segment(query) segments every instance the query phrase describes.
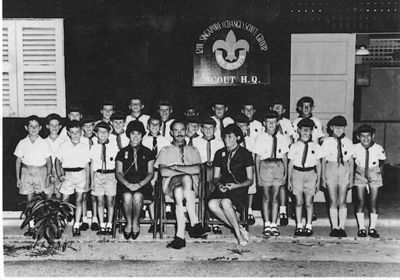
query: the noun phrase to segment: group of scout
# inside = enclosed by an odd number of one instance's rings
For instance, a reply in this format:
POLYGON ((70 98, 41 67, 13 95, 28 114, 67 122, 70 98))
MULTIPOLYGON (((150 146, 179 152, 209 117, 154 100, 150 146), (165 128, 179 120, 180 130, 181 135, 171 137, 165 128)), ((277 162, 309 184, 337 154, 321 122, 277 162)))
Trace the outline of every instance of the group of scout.
MULTIPOLYGON (((346 237, 345 227, 347 214, 346 199, 348 190, 356 186, 358 199, 356 210, 359 237, 380 237, 376 230, 378 189, 382 186, 381 168, 386 157, 381 145, 374 143, 375 129, 368 125, 361 125, 356 132, 359 143, 355 145, 344 133, 347 122, 343 116, 336 116, 327 123, 327 131, 330 136, 325 137, 320 120, 313 116, 314 102, 311 97, 302 97, 297 103, 298 117, 293 122, 283 117, 286 112, 285 104, 275 101, 263 115, 262 123, 254 118, 256 111, 254 103, 243 103, 241 114, 233 119, 227 116, 228 107, 223 101, 215 101, 212 107, 214 115, 200 120, 198 108, 190 107, 185 111, 186 129, 186 144, 197 148, 203 163, 207 166, 207 182, 211 182, 214 154, 224 146, 223 128, 230 124, 236 124, 242 131, 245 139, 239 144, 254 154, 254 181, 248 192, 248 221, 250 225, 255 223, 252 208, 252 202, 258 186, 262 189, 262 216, 264 223, 263 232, 264 236, 278 236, 278 217, 281 226, 288 225, 287 204, 289 191, 295 203, 296 236, 312 236, 313 199, 321 186, 327 189, 330 205, 329 212, 332 228, 329 235, 335 237, 346 237), (370 221, 368 233, 364 224, 364 209, 366 197, 370 199, 370 221), (303 206, 306 210, 305 227, 302 221, 303 206)), ((67 112, 68 120, 63 129, 61 117, 55 113, 47 116, 45 125, 49 132, 48 137, 44 139, 39 136, 41 121, 36 115, 26 118, 25 126, 28 136, 19 142, 15 150, 17 186, 20 194, 26 195, 29 202, 35 194, 44 192, 48 195, 68 200, 70 195, 76 194, 73 236, 79 236, 81 231, 89 230, 89 220, 87 216, 87 196, 92 195, 92 216, 90 229, 102 235, 111 234, 117 184, 116 169, 116 159, 125 157, 120 150, 129 145, 132 140, 130 136, 136 126, 129 125, 133 120, 140 121, 145 129, 141 144, 153 152, 155 158, 164 147, 171 145, 172 137, 171 129, 173 106, 167 102, 159 102, 157 113, 151 116, 143 114, 144 103, 140 96, 131 97, 129 105, 131 113, 127 116, 116 110, 112 102, 103 102, 101 110, 102 119, 97 121, 91 115, 83 115, 78 107, 70 107, 67 112), (107 222, 102 214, 107 203, 107 222)), ((32 221, 26 235, 34 235, 34 225, 32 221)), ((217 234, 223 231, 215 225, 208 229, 217 234)), ((167 209, 167 216, 173 215, 171 209, 167 209)), ((154 211, 150 205, 149 211, 151 217, 154 211)), ((150 232, 157 229, 150 228, 150 232)))

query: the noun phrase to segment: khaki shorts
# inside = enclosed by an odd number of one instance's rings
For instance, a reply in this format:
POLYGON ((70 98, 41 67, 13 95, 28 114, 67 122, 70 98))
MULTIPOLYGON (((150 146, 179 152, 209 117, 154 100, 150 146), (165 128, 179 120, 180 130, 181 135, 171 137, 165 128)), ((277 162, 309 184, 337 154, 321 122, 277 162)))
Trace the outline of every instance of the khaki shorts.
POLYGON ((360 187, 366 187, 368 183, 368 186, 374 188, 378 188, 383 186, 383 181, 381 171, 379 167, 376 167, 369 169, 369 180, 367 180, 364 176, 365 170, 359 167, 357 167, 355 173, 354 185, 360 187))
POLYGON ((83 170, 75 172, 65 172, 65 180, 62 184, 60 191, 61 193, 66 195, 70 195, 76 192, 81 193, 88 192, 90 188, 86 187, 85 189, 86 181, 86 173, 84 169, 83 170))
POLYGON ((291 180, 293 188, 293 194, 296 195, 300 195, 303 193, 307 195, 315 195, 316 190, 317 174, 314 170, 308 171, 299 171, 295 169, 294 168, 291 176, 291 180))
POLYGON ((339 167, 337 162, 327 162, 326 165, 326 169, 325 173, 326 181, 328 188, 330 187, 334 187, 338 186, 344 188, 348 186, 350 182, 349 181, 350 166, 349 162, 345 162, 344 165, 340 164, 339 167))
POLYGON ((50 183, 50 188, 52 189, 52 193, 56 195, 56 196, 60 194, 61 194, 60 191, 62 184, 62 182, 57 178, 55 178, 55 182, 54 183, 50 183))
POLYGON ((117 191, 117 181, 115 177, 115 173, 111 173, 103 174, 95 171, 94 175, 93 188, 91 191, 91 195, 96 196, 115 196, 117 191))
POLYGON ((46 166, 37 167, 31 166, 26 167, 24 166, 21 170, 21 187, 18 192, 23 195, 34 194, 32 193, 38 194, 42 192, 48 194, 52 194, 52 189, 50 186, 46 186, 46 182, 47 170, 46 166))
POLYGON ((284 175, 284 166, 283 161, 260 161, 259 173, 260 181, 260 183, 259 181, 260 186, 275 186, 279 187, 285 184, 284 175))

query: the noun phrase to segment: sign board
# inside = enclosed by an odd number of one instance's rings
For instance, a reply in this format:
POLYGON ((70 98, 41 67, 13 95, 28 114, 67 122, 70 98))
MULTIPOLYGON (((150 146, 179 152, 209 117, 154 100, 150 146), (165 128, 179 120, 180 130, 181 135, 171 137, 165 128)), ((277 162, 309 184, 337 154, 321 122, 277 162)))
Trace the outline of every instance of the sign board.
POLYGON ((224 20, 213 23, 203 30, 198 37, 194 47, 194 60, 193 87, 212 86, 230 86, 270 84, 270 53, 267 39, 258 28, 247 22, 240 20, 224 20))

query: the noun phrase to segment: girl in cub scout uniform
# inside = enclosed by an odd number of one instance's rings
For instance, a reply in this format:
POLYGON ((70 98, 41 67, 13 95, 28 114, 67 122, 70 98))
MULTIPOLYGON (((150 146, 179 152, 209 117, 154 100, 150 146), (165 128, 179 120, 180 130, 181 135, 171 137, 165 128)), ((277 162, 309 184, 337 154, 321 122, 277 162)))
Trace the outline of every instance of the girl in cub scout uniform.
POLYGON ((288 183, 288 187, 289 191, 292 191, 296 198, 296 220, 297 224, 295 234, 295 236, 311 236, 313 233, 312 229, 313 201, 314 196, 319 190, 321 170, 321 164, 320 160, 323 156, 321 146, 312 140, 311 134, 315 123, 310 119, 306 118, 301 120, 298 124, 299 140, 291 145, 288 156, 289 160, 288 174, 289 178, 288 183), (302 225, 302 208, 304 203, 306 206, 306 225, 304 229, 302 225), (306 197, 304 202, 303 195, 306 197))
POLYGON ((354 184, 357 188, 357 194, 359 202, 356 212, 356 216, 359 228, 358 235, 360 237, 366 237, 367 233, 364 224, 365 191, 368 193, 370 202, 370 222, 368 234, 370 237, 379 238, 379 235, 375 229, 378 216, 377 201, 379 188, 383 186, 381 171, 385 158, 386 160, 385 152, 381 145, 374 143, 375 133, 375 129, 368 125, 361 125, 357 131, 357 139, 361 142, 354 145, 354 154, 356 167, 354 184))
POLYGON ((287 154, 289 150, 289 144, 287 140, 287 137, 280 133, 278 127, 278 121, 279 115, 274 111, 268 111, 264 118, 265 133, 261 134, 256 140, 254 149, 256 166, 256 175, 258 183, 263 189, 262 211, 264 223, 264 227, 263 234, 266 236, 278 236, 280 234, 277 228, 277 224, 279 201, 279 191, 282 186, 283 188, 286 181, 287 169, 287 154), (272 215, 269 215, 270 203, 272 199, 272 215))
POLYGON ((332 226, 331 237, 346 237, 345 227, 347 215, 347 210, 346 201, 348 189, 351 189, 354 176, 354 161, 353 157, 354 151, 353 144, 351 140, 345 136, 344 131, 348 121, 342 116, 336 116, 328 122, 327 129, 330 136, 323 141, 322 148, 324 155, 322 162, 322 186, 328 189, 330 204, 329 212, 332 226))

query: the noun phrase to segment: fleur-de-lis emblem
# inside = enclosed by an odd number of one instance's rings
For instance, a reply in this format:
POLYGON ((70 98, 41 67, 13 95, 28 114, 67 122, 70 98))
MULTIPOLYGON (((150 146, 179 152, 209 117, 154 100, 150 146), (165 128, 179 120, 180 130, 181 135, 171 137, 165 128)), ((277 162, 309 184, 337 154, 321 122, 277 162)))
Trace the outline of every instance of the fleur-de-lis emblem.
POLYGON ((215 41, 213 45, 212 50, 215 54, 218 64, 223 68, 227 70, 233 70, 238 68, 243 65, 246 57, 246 53, 249 52, 250 47, 247 41, 242 39, 237 41, 234 33, 231 29, 227 35, 225 40, 219 40, 215 41), (226 50, 227 54, 225 58, 222 55, 222 50, 226 50), (237 58, 236 53, 237 50, 239 50, 239 58, 237 58))

